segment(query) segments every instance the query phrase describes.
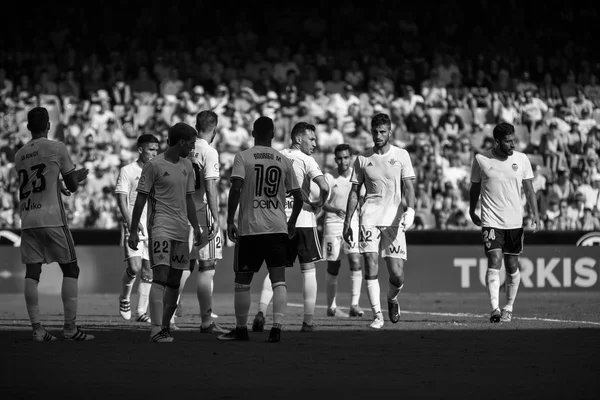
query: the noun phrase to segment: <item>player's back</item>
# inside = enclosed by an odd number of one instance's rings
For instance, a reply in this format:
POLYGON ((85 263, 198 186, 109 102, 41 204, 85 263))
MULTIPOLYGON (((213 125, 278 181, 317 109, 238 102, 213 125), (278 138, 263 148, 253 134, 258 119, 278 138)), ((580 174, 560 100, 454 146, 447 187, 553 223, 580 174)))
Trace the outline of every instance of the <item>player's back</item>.
MULTIPOLYGON (((193 195, 197 214, 207 212, 207 201, 205 179, 218 179, 220 176, 218 152, 204 139, 198 138, 195 143, 195 148, 188 158, 192 161, 192 165, 194 169, 195 177, 195 191, 193 195)), ((206 221, 199 221, 200 225, 206 224, 206 221)))
POLYGON ((285 209, 286 196, 288 189, 297 185, 292 166, 289 160, 275 149, 265 146, 255 146, 237 154, 234 163, 232 179, 239 178, 244 179, 240 199, 240 206, 238 218, 239 222, 239 236, 264 234, 287 233, 287 227, 285 209))
POLYGON ((22 222, 22 229, 46 227, 58 227, 67 225, 67 219, 61 196, 61 188, 59 180, 61 173, 66 175, 75 169, 69 157, 66 146, 62 143, 44 138, 38 138, 30 141, 15 154, 15 167, 18 173, 20 184, 19 188, 20 210, 22 222))

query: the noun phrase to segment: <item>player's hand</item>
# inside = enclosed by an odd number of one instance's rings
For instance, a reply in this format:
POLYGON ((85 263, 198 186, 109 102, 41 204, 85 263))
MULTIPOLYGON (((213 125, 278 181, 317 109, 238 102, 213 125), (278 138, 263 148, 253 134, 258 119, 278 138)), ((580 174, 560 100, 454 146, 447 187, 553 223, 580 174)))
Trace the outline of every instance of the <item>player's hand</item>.
POLYGON ((230 240, 234 243, 238 243, 238 231, 237 226, 233 223, 228 223, 227 228, 227 232, 229 240, 230 240))
POLYGON ((86 179, 89 173, 89 170, 86 168, 82 168, 78 170, 76 170, 73 172, 71 173, 75 174, 75 176, 78 182, 80 183, 86 179))
POLYGON ((138 231, 139 239, 142 241, 144 241, 148 239, 148 235, 146 234, 146 230, 143 224, 140 222, 138 226, 138 231))
POLYGON ((290 223, 288 220, 288 237, 291 239, 295 236, 296 232, 296 230, 295 223, 290 223))
POLYGON ((315 201, 317 202, 311 202, 309 203, 311 208, 315 215, 320 213, 322 209, 322 205, 320 201, 315 201))
POLYGON ((530 222, 532 230, 532 233, 536 233, 537 232, 540 230, 540 221, 539 217, 534 218, 536 219, 532 219, 532 221, 530 222))
POLYGON ((410 229, 410 228, 413 224, 414 223, 415 213, 414 209, 409 207, 401 216, 399 224, 401 228, 404 232, 410 229))
POLYGON ((220 227, 220 225, 218 221, 216 219, 209 228, 209 232, 208 239, 209 243, 214 237, 216 237, 219 231, 220 227))
POLYGON ((346 214, 345 210, 339 209, 336 211, 336 215, 340 218, 344 219, 346 215, 346 214))
POLYGON ((199 227, 195 227, 193 231, 194 241, 194 245, 196 246, 200 246, 202 243, 202 235, 201 231, 199 227))
POLYGON ((472 220, 473 223, 477 226, 481 226, 482 224, 480 217, 473 211, 470 211, 470 216, 472 220))
POLYGON ((350 245, 354 242, 353 237, 353 231, 349 224, 348 225, 345 221, 343 229, 343 237, 344 241, 350 245))
POLYGON ((67 196, 71 196, 71 192, 61 183, 61 188, 60 190, 63 195, 67 196))
POLYGON ((140 240, 139 239, 137 231, 133 231, 129 233, 128 244, 131 249, 136 250, 138 249, 138 244, 140 240))

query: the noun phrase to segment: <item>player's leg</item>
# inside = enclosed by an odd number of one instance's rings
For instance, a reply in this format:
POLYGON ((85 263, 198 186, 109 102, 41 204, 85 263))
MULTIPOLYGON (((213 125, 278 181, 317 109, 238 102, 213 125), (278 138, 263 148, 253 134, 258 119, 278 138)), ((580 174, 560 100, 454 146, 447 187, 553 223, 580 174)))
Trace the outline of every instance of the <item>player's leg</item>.
POLYGON ((387 298, 389 319, 393 323, 397 323, 400 319, 400 307, 398 301, 398 296, 404 284, 404 266, 407 256, 407 250, 405 234, 397 227, 385 227, 381 229, 381 240, 382 256, 385 260, 389 275, 389 284, 387 298))
POLYGON ((296 233, 298 237, 298 244, 297 249, 303 281, 303 289, 304 317, 301 331, 308 332, 316 330, 313 322, 313 318, 316 305, 317 295, 317 289, 316 266, 315 262, 322 259, 321 246, 319 242, 317 229, 315 227, 311 228, 297 228, 296 233))
MULTIPOLYGON (((342 238, 338 236, 326 234, 329 232, 324 232, 326 233, 323 238, 323 253, 327 262, 326 281, 326 290, 327 310, 326 312, 328 316, 336 316, 341 311, 337 309, 336 299, 338 276, 341 265, 340 255, 342 238)), ((324 230, 328 231, 327 225, 324 230)))
POLYGON ((152 284, 152 270, 148 259, 142 257, 141 266, 141 270, 140 279, 138 287, 138 301, 136 313, 136 321, 141 322, 150 323, 150 318, 147 313, 148 311, 149 298, 149 294, 152 284))
MULTIPOLYGON (((137 275, 141 271, 142 259, 140 255, 130 255, 126 258, 127 266, 123 272, 121 279, 121 291, 119 297, 119 311, 122 318, 129 321, 131 317, 131 303, 130 299, 134 283, 137 275)), ((127 250, 125 250, 127 257, 128 253, 127 250)), ((126 243, 125 246, 129 247, 126 243)), ((139 245, 141 248, 141 243, 139 245)))
POLYGON ((163 303, 163 312, 162 325, 170 332, 173 319, 177 306, 180 295, 180 288, 181 276, 184 271, 188 269, 188 265, 184 265, 185 269, 172 267, 168 269, 167 281, 164 294, 163 303))
POLYGON ((350 269, 351 297, 351 305, 349 315, 351 317, 361 317, 364 315, 364 311, 360 308, 359 304, 361 292, 363 275, 362 272, 361 259, 360 255, 357 250, 355 253, 351 253, 347 254, 348 261, 350 269))
POLYGON ((373 321, 370 326, 375 329, 381 328, 384 323, 380 302, 380 287, 378 279, 380 231, 377 227, 365 226, 361 226, 359 232, 359 249, 364 258, 365 266, 365 278, 367 289, 367 294, 373 314, 373 321))
MULTIPOLYGON (((199 264, 197 282, 197 296, 200 308, 201 320, 201 332, 208 333, 224 333, 224 331, 219 325, 214 322, 212 300, 214 283, 215 269, 217 264, 217 260, 222 259, 222 240, 219 232, 212 240, 206 242, 199 250, 198 254, 199 260, 199 264)), ((208 227, 202 228, 206 233, 206 239, 208 239, 208 227)))
POLYGON ((276 267, 269 267, 268 269, 270 278, 272 282, 273 296, 273 325, 268 337, 267 342, 279 342, 281 338, 281 331, 284 321, 287 304, 287 287, 285 281, 285 266, 282 266, 276 267))
POLYGON ((523 251, 524 235, 524 230, 521 228, 507 231, 507 240, 503 249, 504 251, 504 263, 506 271, 507 302, 501 311, 501 322, 510 322, 512 319, 512 315, 514 304, 520 284, 520 279, 519 256, 523 251))
POLYGON ((502 249, 504 245, 504 230, 487 227, 481 229, 488 262, 488 267, 486 273, 486 284, 492 310, 490 321, 496 323, 500 321, 501 313, 499 307, 500 275, 500 270, 502 265, 503 255, 502 249))
MULTIPOLYGON (((163 343, 172 342, 173 340, 168 331, 164 329, 162 324, 164 309, 164 300, 169 274, 170 266, 163 263, 155 265, 152 268, 153 277, 151 289, 149 295, 149 307, 151 322, 150 341, 158 343, 163 343)), ((154 264, 154 260, 156 257, 151 256, 151 264, 154 264)))

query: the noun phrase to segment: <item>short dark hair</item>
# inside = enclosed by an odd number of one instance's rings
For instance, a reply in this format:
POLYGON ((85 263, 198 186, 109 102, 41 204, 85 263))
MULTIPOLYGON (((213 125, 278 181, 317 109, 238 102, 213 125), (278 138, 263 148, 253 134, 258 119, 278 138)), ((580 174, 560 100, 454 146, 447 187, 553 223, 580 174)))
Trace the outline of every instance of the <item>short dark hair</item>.
POLYGON ((32 133, 39 133, 43 132, 47 129, 49 121, 49 115, 47 109, 43 107, 35 107, 28 112, 27 117, 28 122, 27 129, 32 133))
POLYGON ((308 130, 313 132, 317 131, 316 130, 315 126, 309 123, 305 122, 300 122, 296 124, 295 124, 293 128, 292 127, 291 135, 292 139, 298 136, 302 135, 308 130))
POLYGON ((218 117, 216 113, 212 111, 208 110, 204 110, 199 113, 196 118, 196 127, 199 132, 207 132, 215 128, 218 122, 218 117))
POLYGON ((378 113, 372 118, 371 123, 371 128, 373 129, 377 127, 385 125, 391 128, 391 122, 390 117, 386 114, 382 113, 378 113))
POLYGON ((197 137, 197 133, 195 129, 189 125, 183 122, 179 122, 169 128, 168 133, 168 143, 170 147, 177 145, 180 140, 186 141, 197 137))
POLYGON ((502 122, 495 126, 493 130, 493 136, 494 140, 500 141, 504 139, 505 137, 515 133, 515 129, 513 125, 505 122, 502 122))
POLYGON ((253 125, 253 135, 257 138, 266 138, 274 133, 274 124, 272 119, 268 117, 262 116, 255 121, 253 125))
POLYGON ((347 151, 348 151, 351 153, 349 144, 344 143, 336 146, 334 150, 334 155, 337 155, 338 152, 347 151))
POLYGON ((150 134, 144 134, 140 136, 139 136, 137 140, 137 146, 138 148, 142 146, 143 144, 148 143, 154 143, 158 144, 159 142, 158 140, 154 135, 150 134))

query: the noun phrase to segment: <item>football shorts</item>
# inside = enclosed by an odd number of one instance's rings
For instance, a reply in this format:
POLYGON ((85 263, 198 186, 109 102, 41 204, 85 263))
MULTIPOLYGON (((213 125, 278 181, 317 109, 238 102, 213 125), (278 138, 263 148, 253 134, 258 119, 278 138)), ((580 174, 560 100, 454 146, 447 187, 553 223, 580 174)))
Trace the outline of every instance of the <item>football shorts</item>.
POLYGON ((482 227, 482 235, 485 253, 494 250, 502 250, 503 254, 512 255, 519 255, 523 252, 524 244, 524 232, 523 228, 507 229, 503 229, 488 227, 482 227))
POLYGON ((359 235, 359 249, 360 253, 379 253, 384 258, 399 258, 405 260, 407 259, 407 250, 405 233, 397 226, 360 226, 359 235))
POLYGON ((299 227, 301 228, 296 228, 294 237, 288 240, 288 249, 286 267, 293 267, 295 260, 298 259, 301 264, 305 264, 322 260, 321 248, 316 227, 299 227))
POLYGON ((157 237, 156 238, 152 237, 149 241, 150 245, 148 250, 150 254, 150 263, 152 268, 161 265, 166 265, 179 270, 189 270, 189 254, 190 252, 189 243, 175 240, 157 237))
POLYGON ((190 259, 196 260, 207 261, 222 259, 222 247, 223 243, 220 228, 217 234, 212 240, 208 241, 209 231, 209 227, 204 226, 200 226, 202 237, 202 242, 200 246, 195 246, 194 243, 193 230, 190 226, 190 237, 189 241, 190 251, 190 259))
POLYGON ((122 245, 124 249, 124 259, 125 261, 133 257, 139 257, 145 260, 149 260, 148 247, 148 238, 140 238, 138 245, 138 250, 131 249, 128 244, 129 234, 122 229, 121 232, 122 241, 122 245))
POLYGON ((359 227, 358 222, 352 222, 351 227, 353 234, 353 241, 349 244, 343 239, 343 235, 339 231, 339 229, 332 230, 326 225, 324 229, 323 244, 323 254, 325 255, 324 259, 327 261, 336 261, 341 259, 341 249, 345 255, 352 254, 358 254, 359 252, 357 240, 359 233, 359 227))
POLYGON ((238 242, 235 246, 234 265, 234 271, 238 273, 255 273, 259 271, 264 261, 268 268, 285 267, 287 257, 288 233, 279 233, 277 234, 270 234, 238 236, 238 242))
POLYGON ((48 227, 24 229, 21 232, 21 258, 23 264, 33 264, 40 263, 49 264, 55 262, 62 264, 72 263, 77 261, 74 242, 70 231, 66 225, 61 227, 48 227))

